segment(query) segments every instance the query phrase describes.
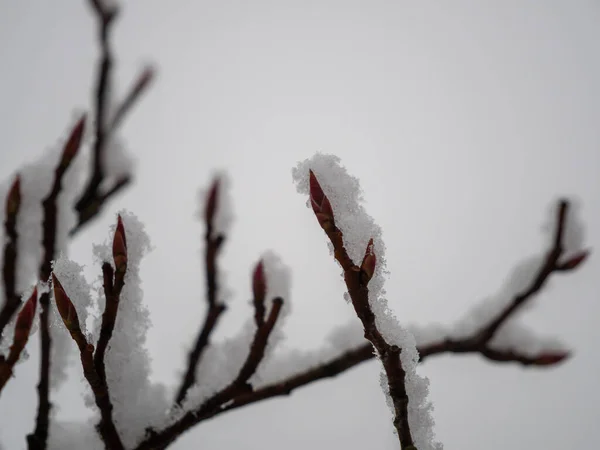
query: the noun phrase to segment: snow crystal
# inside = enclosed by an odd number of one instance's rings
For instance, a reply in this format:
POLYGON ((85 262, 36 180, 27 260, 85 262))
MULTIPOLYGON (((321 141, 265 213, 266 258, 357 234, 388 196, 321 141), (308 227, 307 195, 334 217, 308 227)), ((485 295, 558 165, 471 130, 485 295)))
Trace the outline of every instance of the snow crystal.
MULTIPOLYGON (((121 210, 120 215, 123 221, 126 237, 128 261, 124 287, 121 293, 114 330, 105 358, 107 379, 111 400, 114 406, 113 415, 116 427, 120 432, 126 447, 132 447, 144 434, 144 428, 158 424, 163 419, 168 407, 165 389, 160 385, 155 385, 150 382, 150 357, 145 346, 147 330, 150 326, 149 312, 143 302, 143 294, 139 272, 141 259, 150 248, 150 241, 140 221, 133 214, 121 210)), ((108 243, 102 246, 94 246, 94 252, 98 259, 112 263, 112 240, 117 226, 113 224, 108 243)))
POLYGON ((127 152, 125 143, 117 133, 113 132, 108 134, 105 143, 105 147, 102 153, 102 159, 101 163, 107 180, 112 183, 117 180, 131 174, 135 165, 135 161, 132 155, 127 152))
POLYGON ((227 338, 220 342, 211 343, 206 349, 200 363, 196 368, 196 377, 197 383, 191 387, 181 409, 174 411, 168 423, 173 423, 183 412, 196 409, 206 400, 230 384, 237 376, 247 357, 256 329, 256 325, 253 320, 248 320, 235 336, 227 338))
MULTIPOLYGON (((21 203, 17 220, 18 244, 17 275, 16 286, 18 291, 23 291, 37 276, 43 255, 42 240, 43 207, 42 202, 50 193, 55 176, 55 171, 62 154, 65 139, 50 151, 46 152, 40 159, 27 165, 19 172, 21 177, 21 203)), ((55 254, 66 251, 69 230, 76 224, 76 214, 73 209, 73 205, 79 190, 83 166, 81 158, 75 157, 62 179, 61 190, 57 199, 57 224, 55 246, 55 254)), ((68 130, 73 130, 73 124, 68 130)))
POLYGON ((566 345, 556 338, 543 336, 539 336, 530 329, 517 321, 511 320, 503 325, 494 336, 489 345, 491 349, 502 351, 513 351, 521 355, 532 357, 536 357, 546 353, 558 353, 567 351, 566 345))
MULTIPOLYGON (((317 153, 310 159, 298 163, 292 172, 298 192, 310 196, 309 185, 309 168, 313 171, 332 207, 336 225, 343 233, 345 247, 349 256, 357 266, 361 264, 368 242, 372 238, 374 242, 374 250, 377 260, 374 276, 369 283, 369 302, 376 319, 376 326, 388 344, 402 348, 400 358, 402 366, 406 373, 406 387, 409 397, 409 421, 416 445, 419 450, 426 450, 440 447, 433 440, 433 420, 431 416, 431 404, 426 400, 427 392, 427 380, 416 374, 418 355, 414 338, 409 331, 402 327, 388 306, 383 285, 388 272, 386 268, 385 249, 382 238, 382 230, 366 212, 363 205, 363 195, 357 178, 349 175, 336 156, 317 153)), ((384 390, 385 395, 389 397, 389 391, 384 390)))
MULTIPOLYGON (((256 330, 256 324, 253 317, 249 317, 237 334, 222 341, 213 343, 206 349, 201 362, 196 369, 196 378, 198 382, 191 387, 181 409, 175 410, 170 418, 169 423, 175 421, 185 411, 193 410, 200 406, 203 402, 228 385, 236 378, 248 355, 256 330)), ((264 378, 269 376, 268 372, 264 372, 264 367, 268 366, 275 347, 283 338, 282 328, 286 317, 290 311, 290 289, 291 271, 274 252, 268 251, 263 254, 261 258, 264 269, 267 289, 265 307, 267 316, 273 304, 273 299, 277 297, 283 298, 284 302, 280 311, 277 322, 269 337, 264 356, 255 373, 249 380, 253 385, 264 384, 264 378)))
POLYGON ((48 450, 78 450, 82 449, 91 450, 104 450, 105 446, 102 442, 94 426, 91 422, 80 423, 68 422, 59 422, 51 420, 49 429, 48 444, 48 450))
POLYGON ((255 384, 258 388, 275 383, 317 367, 338 357, 347 351, 354 350, 358 347, 367 343, 363 336, 363 329, 360 321, 353 320, 345 324, 338 326, 331 331, 326 340, 325 345, 318 349, 301 351, 297 350, 276 353, 261 366, 260 378, 255 384))

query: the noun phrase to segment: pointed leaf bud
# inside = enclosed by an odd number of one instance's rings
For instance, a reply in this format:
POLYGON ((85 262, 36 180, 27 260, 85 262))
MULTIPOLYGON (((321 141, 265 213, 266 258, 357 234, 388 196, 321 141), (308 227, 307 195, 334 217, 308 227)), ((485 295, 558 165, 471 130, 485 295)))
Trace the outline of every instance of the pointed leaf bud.
POLYGON ((10 351, 17 351, 17 356, 25 346, 28 340, 35 315, 37 303, 37 286, 17 316, 13 341, 13 345, 10 351))
POLYGON ((155 72, 154 68, 150 66, 146 66, 138 78, 135 84, 134 89, 134 95, 139 95, 140 92, 147 87, 154 77, 155 72))
POLYGON ((127 251, 126 236, 124 227, 122 219, 119 214, 115 232, 113 240, 113 259, 115 264, 116 272, 119 273, 124 273, 127 268, 127 251))
POLYGON ((85 124, 86 117, 85 113, 79 120, 74 127, 66 143, 65 143, 62 155, 60 162, 60 167, 64 168, 68 167, 73 159, 77 155, 82 141, 85 124))
POLYGON ((57 308, 62 319, 66 327, 69 331, 81 329, 80 327, 76 310, 72 302, 66 293, 63 287, 53 272, 52 275, 52 284, 57 308))
POLYGON ((253 274, 252 285, 253 289, 253 293, 254 299, 264 300, 266 293, 266 280, 264 270, 264 265, 261 259, 256 266, 253 274))
POLYGON ((319 223, 323 229, 327 231, 328 228, 335 225, 332 207, 330 203, 312 170, 309 170, 309 188, 311 205, 319 223))
POLYGON ((20 177, 21 176, 17 175, 10 189, 6 199, 6 204, 5 209, 7 217, 13 217, 17 213, 20 206, 21 200, 21 186, 20 177))
POLYGON ((267 287, 263 261, 260 260, 254 270, 252 279, 253 299, 253 303, 255 311, 255 322, 258 328, 264 324, 265 314, 265 305, 264 305, 267 287))
POLYGON ((360 268, 363 275, 363 283, 367 284, 373 276, 375 271, 376 263, 376 256, 374 252, 374 243, 372 237, 368 243, 362 263, 360 268))
POLYGON ((570 352, 557 352, 555 353, 546 353, 542 354, 535 359, 534 365, 541 366, 546 366, 555 365, 560 363, 570 357, 570 352))
POLYGON ((588 257, 591 251, 587 250, 583 250, 567 260, 567 261, 558 264, 558 270, 565 271, 572 270, 576 268, 582 264, 588 257))
POLYGON ((218 204, 219 186, 220 182, 219 178, 215 178, 207 194, 206 199, 205 210, 204 215, 206 225, 212 225, 216 212, 218 204))

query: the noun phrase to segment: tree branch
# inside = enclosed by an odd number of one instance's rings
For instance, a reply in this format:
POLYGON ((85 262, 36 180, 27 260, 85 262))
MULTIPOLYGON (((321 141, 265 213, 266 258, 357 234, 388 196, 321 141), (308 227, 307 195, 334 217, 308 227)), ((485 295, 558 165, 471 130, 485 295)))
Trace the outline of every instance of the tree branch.
POLYGON ((218 300, 218 271, 217 258, 226 237, 221 234, 214 236, 214 222, 219 200, 219 182, 217 178, 213 183, 207 197, 204 214, 204 218, 206 226, 205 239, 205 252, 204 256, 205 262, 206 298, 208 307, 203 324, 199 331, 193 348, 188 355, 188 362, 186 371, 176 395, 175 404, 180 406, 184 400, 190 387, 196 383, 196 370, 201 361, 202 356, 209 343, 209 339, 222 313, 226 312, 226 305, 218 300))
POLYGON ((408 419, 408 405, 409 401, 405 383, 406 373, 400 361, 400 348, 387 342, 377 327, 375 315, 370 307, 368 284, 374 273, 376 260, 373 250, 373 238, 369 243, 361 267, 354 264, 348 254, 344 245, 342 231, 336 226, 332 208, 330 203, 311 169, 309 175, 310 200, 317 219, 333 245, 335 257, 344 270, 344 279, 355 311, 363 325, 365 338, 370 341, 380 358, 387 377, 389 392, 395 411, 394 423, 401 448, 407 449, 414 447, 414 443, 408 419))
POLYGON ((16 291, 16 265, 18 238, 18 234, 16 226, 16 222, 21 203, 20 177, 17 176, 11 187, 7 196, 5 208, 6 216, 4 224, 6 240, 4 249, 3 272, 2 271, 5 297, 5 300, 0 311, 0 344, 2 339, 4 329, 18 309, 21 303, 19 294, 16 291))
POLYGON ((81 329, 80 324, 75 307, 60 282, 54 274, 52 274, 52 281, 57 308, 66 327, 79 349, 83 373, 91 388, 94 396, 95 402, 99 409, 101 414, 101 420, 97 427, 97 429, 105 445, 107 450, 125 450, 124 446, 119 435, 112 418, 112 413, 113 407, 110 398, 106 381, 99 374, 94 362, 94 346, 88 342, 81 329))
POLYGON ((134 83, 129 92, 110 118, 108 107, 110 99, 111 87, 110 83, 113 64, 113 55, 109 40, 113 24, 118 14, 118 9, 114 7, 109 7, 101 0, 89 0, 98 22, 98 35, 100 51, 100 58, 97 77, 94 113, 95 123, 94 137, 95 139, 92 151, 92 157, 91 176, 75 207, 78 213, 78 220, 76 225, 69 234, 74 235, 85 225, 99 214, 104 204, 132 182, 131 174, 125 175, 114 181, 111 187, 102 190, 102 185, 106 177, 103 165, 103 161, 108 143, 129 112, 150 84, 154 74, 153 68, 145 67, 134 83))
MULTIPOLYGON (((44 282, 49 280, 52 262, 55 258, 58 216, 58 209, 57 200, 62 188, 62 181, 65 174, 80 149, 85 123, 85 115, 75 125, 65 144, 58 164, 55 170, 55 175, 51 191, 43 201, 42 244, 44 252, 39 271, 39 279, 44 282)), ((29 450, 45 450, 47 443, 50 410, 52 406, 49 400, 49 387, 51 339, 49 328, 49 316, 50 300, 49 292, 44 292, 40 298, 41 313, 40 318, 40 338, 41 342, 40 367, 40 380, 37 388, 39 401, 35 428, 32 434, 27 436, 29 450)))
POLYGON ((197 409, 186 413, 175 423, 158 432, 151 430, 148 437, 137 446, 136 450, 164 449, 189 429, 201 421, 206 414, 220 409, 222 405, 248 392, 252 392, 252 386, 247 383, 255 372, 263 358, 270 334, 274 328, 283 304, 283 299, 279 297, 274 299, 268 318, 261 327, 257 328, 247 357, 235 380, 219 392, 207 400, 197 409))

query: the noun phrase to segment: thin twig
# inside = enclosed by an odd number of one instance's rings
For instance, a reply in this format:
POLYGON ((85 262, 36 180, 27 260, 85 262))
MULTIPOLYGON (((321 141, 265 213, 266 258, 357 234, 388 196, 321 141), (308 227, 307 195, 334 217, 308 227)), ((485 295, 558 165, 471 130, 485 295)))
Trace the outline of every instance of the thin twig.
POLYGON ((6 217, 4 224, 6 241, 4 249, 4 257, 2 270, 5 298, 5 300, 0 311, 0 344, 1 342, 4 329, 18 309, 21 303, 20 297, 16 291, 16 265, 18 238, 18 234, 16 224, 17 218, 21 203, 20 181, 20 177, 17 176, 11 187, 7 196, 5 209, 6 217))
POLYGON ((80 357, 84 376, 92 390, 94 396, 95 402, 99 409, 101 414, 101 419, 97 427, 98 432, 103 442, 108 450, 124 450, 124 446, 112 418, 112 414, 113 406, 111 402, 106 381, 101 378, 96 369, 94 361, 94 346, 88 342, 82 331, 75 307, 57 277, 53 273, 52 281, 57 308, 66 327, 77 346, 80 352, 80 357))
POLYGON ((206 227, 205 236, 205 250, 204 259, 205 265, 206 299, 208 306, 204 321, 197 335, 193 349, 189 352, 187 368, 176 395, 175 404, 180 406, 184 400, 190 387, 196 383, 196 370, 201 361, 202 356, 209 344, 209 338, 216 326, 220 317, 226 311, 226 305, 218 300, 218 268, 217 259, 225 239, 223 235, 214 235, 214 221, 219 199, 219 182, 217 178, 209 191, 206 201, 204 218, 206 227))
POLYGON ((186 431, 201 421, 203 416, 213 411, 219 410, 224 404, 239 396, 252 391, 252 387, 247 383, 263 359, 269 336, 275 325, 283 304, 283 299, 275 298, 268 317, 262 327, 257 328, 247 357, 235 380, 222 390, 207 400, 196 410, 187 412, 175 423, 158 432, 151 431, 148 437, 137 446, 135 450, 150 450, 158 448, 163 449, 172 443, 186 431))
MULTIPOLYGON (((58 209, 57 200, 62 188, 62 180, 80 148, 85 125, 85 115, 75 125, 63 148, 60 160, 55 170, 54 180, 50 192, 43 201, 42 243, 44 252, 38 275, 40 280, 48 282, 51 272, 51 263, 55 259, 58 216, 58 209)), ((40 380, 38 386, 38 410, 35 428, 32 434, 27 437, 30 450, 45 450, 47 443, 50 410, 52 406, 49 399, 50 360, 51 342, 49 327, 49 319, 50 297, 48 293, 43 293, 40 298, 41 313, 40 318, 41 339, 40 370, 40 380)))
POLYGON ((363 325, 365 338, 370 341, 379 356, 386 374, 389 388, 389 393, 395 409, 394 425, 396 429, 401 448, 411 448, 414 444, 408 419, 408 396, 405 384, 406 373, 400 361, 400 348, 387 342, 376 325, 376 319, 369 302, 369 296, 368 283, 373 275, 376 259, 373 250, 373 239, 369 242, 361 268, 355 265, 349 256, 343 242, 343 233, 336 225, 331 205, 312 170, 309 174, 310 180, 310 198, 313 209, 321 226, 329 238, 334 248, 334 256, 344 270, 344 279, 355 311, 363 325))
POLYGON ((94 118, 95 124, 91 163, 91 176, 75 206, 78 213, 77 223, 70 233, 71 237, 100 213, 104 204, 131 183, 133 175, 127 174, 114 181, 112 185, 104 190, 101 189, 106 177, 103 161, 109 143, 112 136, 121 125, 127 114, 138 100, 149 85, 155 72, 149 67, 144 68, 121 103, 116 109, 112 117, 109 116, 109 106, 111 91, 111 76, 113 64, 113 55, 110 43, 110 33, 118 12, 118 8, 106 6, 102 0, 89 0, 98 22, 98 35, 100 54, 95 92, 94 118))

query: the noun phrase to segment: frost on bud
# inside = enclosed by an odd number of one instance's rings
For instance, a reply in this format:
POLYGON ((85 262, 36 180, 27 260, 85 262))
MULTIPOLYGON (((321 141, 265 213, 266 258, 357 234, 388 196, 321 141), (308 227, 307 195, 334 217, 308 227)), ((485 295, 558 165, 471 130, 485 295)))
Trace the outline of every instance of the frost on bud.
POLYGON ((37 286, 17 316, 13 341, 13 344, 11 348, 11 353, 16 351, 15 358, 18 359, 18 356, 27 343, 35 315, 37 303, 37 286))
POLYGON ((204 215, 206 224, 212 224, 214 219, 217 207, 218 202, 219 188, 219 180, 217 177, 213 182, 208 192, 205 207, 204 215))
POLYGON ((374 243, 372 237, 368 243, 362 263, 360 268, 364 284, 367 284, 373 276, 375 271, 376 261, 376 256, 374 252, 374 243))
POLYGON ((60 167, 64 168, 68 167, 73 159, 77 155, 82 141, 85 124, 86 117, 84 114, 78 122, 77 122, 70 135, 65 145, 60 162, 60 167))
POLYGON ((533 364, 537 366, 547 366, 556 365, 564 361, 570 356, 570 352, 558 352, 556 353, 545 353, 541 355, 534 360, 533 364))
POLYGON ((309 188, 311 205, 319 223, 325 231, 330 227, 335 225, 332 207, 328 199, 322 189, 317 179, 312 170, 309 170, 309 188))
POLYGON ((63 287, 56 276, 52 272, 52 284, 57 308, 62 319, 66 327, 69 331, 75 331, 80 330, 79 322, 76 310, 71 300, 70 300, 63 287))
POLYGON ((558 264, 558 269, 564 271, 572 270, 576 268, 582 264, 588 257, 591 251, 587 250, 583 250, 572 257, 566 261, 558 264))
POLYGON ((20 176, 17 175, 10 189, 6 199, 6 204, 5 209, 7 217, 14 217, 18 211, 21 203, 21 197, 20 176))
POLYGON ((113 253, 113 259, 115 264, 115 268, 117 273, 124 273, 127 268, 127 248, 125 231, 122 219, 120 215, 119 215, 116 229, 114 234, 112 251, 113 253))

